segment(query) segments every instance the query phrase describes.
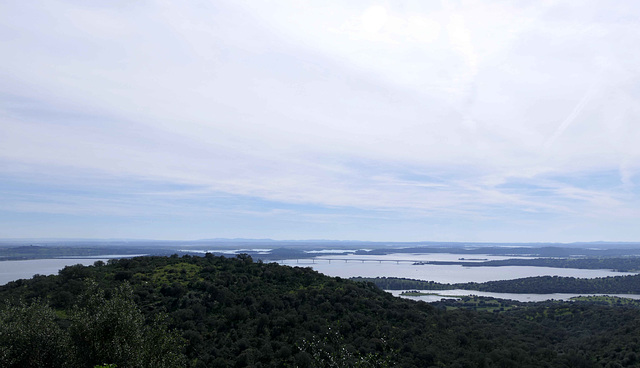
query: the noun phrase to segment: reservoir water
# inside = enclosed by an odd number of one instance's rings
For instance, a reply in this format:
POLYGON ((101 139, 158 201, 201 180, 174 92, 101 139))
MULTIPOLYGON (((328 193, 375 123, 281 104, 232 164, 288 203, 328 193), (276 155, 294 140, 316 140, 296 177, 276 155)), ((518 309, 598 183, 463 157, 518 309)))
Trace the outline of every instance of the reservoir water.
MULTIPOLYGON (((357 255, 353 254, 333 255, 321 255, 313 259, 290 259, 277 262, 285 265, 311 268, 329 276, 338 276, 343 278, 358 277, 398 277, 445 283, 480 282, 538 276, 563 276, 581 278, 590 278, 627 275, 633 275, 634 273, 613 271, 524 266, 484 267, 465 267, 458 265, 414 265, 413 262, 426 261, 454 261, 464 258, 466 262, 507 259, 516 257, 481 255, 455 254, 418 254, 397 253, 385 255, 357 255)), ((99 260, 105 261, 110 258, 119 258, 124 256, 107 255, 93 258, 49 259, 14 261, 0 261, 0 285, 22 278, 30 278, 36 274, 46 275, 55 274, 65 266, 79 264, 90 265, 99 260)), ((579 294, 508 294, 461 290, 440 290, 432 292, 441 295, 472 295, 487 296, 524 301, 538 301, 551 299, 564 300, 579 294)), ((428 301, 440 300, 442 296, 429 295, 410 298, 428 301)), ((389 291, 398 296, 403 290, 389 291)), ((620 295, 625 297, 640 298, 640 296, 620 295)))
MULTIPOLYGON (((379 256, 355 255, 323 256, 310 260, 285 260, 279 263, 293 266, 310 267, 317 271, 330 276, 337 276, 345 278, 356 277, 397 277, 444 283, 484 282, 488 281, 503 280, 540 276, 558 276, 582 278, 592 278, 613 276, 634 275, 635 273, 614 271, 605 269, 580 269, 522 266, 480 267, 468 267, 457 265, 414 265, 413 262, 426 261, 455 261, 465 257, 464 262, 509 259, 514 257, 483 255, 453 254, 416 254, 398 253, 379 256)), ((464 290, 422 290, 420 292, 438 294, 410 297, 406 298, 431 302, 440 300, 449 296, 473 295, 484 296, 528 302, 551 300, 568 300, 573 297, 587 294, 522 294, 498 293, 464 290)), ((640 299, 640 295, 620 294, 608 294, 627 298, 640 299)), ((392 294, 398 297, 403 290, 388 290, 392 294)))
POLYGON ((46 275, 57 274, 59 270, 67 266, 77 264, 90 265, 99 260, 106 262, 107 258, 104 257, 100 258, 84 258, 62 259, 42 259, 28 260, 6 261, 0 261, 0 285, 19 279, 28 279, 37 274, 46 275))
POLYGON ((558 276, 582 278, 592 278, 612 276, 632 275, 636 273, 596 269, 597 270, 524 266, 480 267, 466 267, 458 265, 414 265, 413 262, 424 261, 454 261, 464 257, 466 261, 474 261, 467 258, 493 260, 516 258, 503 256, 456 254, 418 254, 396 253, 394 254, 369 256, 365 255, 353 255, 323 256, 313 259, 285 260, 278 263, 292 266, 309 267, 326 275, 346 278, 355 277, 395 277, 447 283, 481 282, 513 279, 537 276, 558 276))

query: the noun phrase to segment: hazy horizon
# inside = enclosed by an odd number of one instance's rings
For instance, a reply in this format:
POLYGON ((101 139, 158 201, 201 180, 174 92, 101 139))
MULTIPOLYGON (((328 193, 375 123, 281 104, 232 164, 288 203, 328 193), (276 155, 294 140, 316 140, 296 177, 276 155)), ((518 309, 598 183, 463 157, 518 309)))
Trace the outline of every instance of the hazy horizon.
POLYGON ((164 239, 142 238, 0 238, 0 243, 9 243, 14 242, 18 243, 37 242, 41 242, 46 245, 61 242, 79 243, 84 242, 90 243, 117 242, 146 243, 151 242, 171 243, 180 242, 188 243, 211 242, 216 242, 220 244, 263 243, 293 243, 297 242, 307 245, 319 244, 320 245, 361 244, 382 245, 380 244, 401 245, 424 245, 425 247, 441 245, 456 245, 495 246, 507 245, 511 246, 526 245, 539 245, 543 246, 548 245, 560 246, 581 245, 596 245, 600 244, 609 246, 622 245, 640 245, 640 242, 630 241, 606 241, 602 240, 592 241, 560 242, 502 242, 480 241, 433 241, 429 240, 407 241, 396 241, 345 239, 283 239, 261 238, 213 238, 191 239, 164 239))
POLYGON ((285 0, 276 2, 190 1, 186 2, 140 1, 80 2, 69 0, 6 1, 0 4, 0 216, 0 238, 104 238, 173 239, 246 238, 523 243, 559 243, 640 240, 640 64, 640 3, 595 1, 490 2, 478 1, 331 1, 285 0))

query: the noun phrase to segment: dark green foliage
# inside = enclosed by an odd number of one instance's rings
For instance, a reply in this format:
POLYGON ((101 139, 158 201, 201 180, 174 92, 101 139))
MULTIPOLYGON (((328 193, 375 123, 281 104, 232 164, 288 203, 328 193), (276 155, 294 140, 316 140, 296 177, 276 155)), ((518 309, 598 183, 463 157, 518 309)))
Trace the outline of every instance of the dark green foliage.
POLYGON ((178 353, 181 346, 181 339, 173 333, 167 332, 159 320, 146 324, 143 316, 134 302, 132 290, 128 284, 121 285, 112 294, 110 298, 106 298, 105 292, 94 283, 90 283, 88 289, 82 297, 78 305, 71 313, 69 332, 73 345, 73 354, 76 359, 77 366, 91 365, 106 362, 114 363, 118 366, 135 368, 154 367, 181 367, 182 356, 178 353))
POLYGON ((105 297, 105 292, 94 283, 89 283, 86 291, 81 295, 79 304, 71 311, 68 319, 58 317, 53 309, 36 301, 29 305, 5 306, 0 312, 0 367, 7 368, 86 367, 110 362, 105 366, 115 366, 135 368, 154 367, 184 367, 184 358, 181 353, 182 340, 176 333, 167 331, 161 321, 145 322, 144 317, 133 301, 131 288, 126 284, 118 287, 109 298, 105 297), (61 328, 61 323, 68 326, 66 329, 61 328))
MULTIPOLYGON (((204 257, 143 257, 110 261, 106 264, 64 270, 58 277, 42 277, 10 283, 0 287, 0 299, 17 303, 21 300, 47 300, 61 312, 60 326, 86 353, 71 349, 88 366, 116 363, 118 367, 163 365, 149 359, 165 356, 179 358, 176 350, 167 349, 175 338, 153 322, 156 315, 166 313, 169 328, 178 331, 186 341, 184 353, 190 367, 321 367, 326 366, 377 367, 604 367, 608 365, 637 366, 640 352, 640 309, 621 305, 615 307, 584 303, 549 303, 500 306, 505 311, 479 312, 463 309, 445 310, 420 302, 395 298, 371 284, 324 276, 308 268, 296 268, 254 261, 249 257, 225 258, 208 255, 204 257), (94 340, 105 341, 91 352, 94 340), (111 312, 122 315, 122 324, 111 312), (113 340, 114 336, 126 336, 125 340, 113 340), (131 349, 139 349, 140 353, 131 354, 131 349), (136 333, 129 325, 145 333, 136 333), (91 279, 95 284, 88 283, 83 279, 91 279), (69 303, 78 307, 68 309, 69 303)), ((478 309, 489 301, 479 300, 474 306, 478 309)))
POLYGON ((393 364, 391 360, 393 354, 389 354, 385 341, 381 339, 376 339, 376 347, 378 352, 371 352, 366 354, 362 354, 358 351, 347 347, 342 336, 337 332, 329 330, 322 339, 315 337, 310 340, 303 340, 298 347, 301 350, 295 356, 295 366, 319 368, 345 368, 349 367, 360 368, 382 368, 391 367, 393 364))
POLYGON ((551 276, 544 276, 530 277, 511 280, 490 281, 482 283, 471 282, 467 283, 445 284, 428 281, 391 277, 373 278, 353 278, 354 281, 372 282, 382 289, 387 290, 452 290, 457 289, 472 290, 501 293, 525 293, 530 294, 571 293, 600 294, 640 294, 640 275, 628 275, 587 279, 582 278, 551 276))
POLYGON ((36 301, 30 305, 19 304, 14 306, 4 305, 0 310, 0 367, 39 368, 60 367, 70 358, 67 354, 69 341, 68 337, 58 325, 54 311, 45 305, 36 301))
POLYGON ((403 278, 389 277, 363 278, 365 277, 355 277, 350 280, 361 282, 369 282, 373 283, 380 288, 384 290, 451 290, 456 289, 455 284, 445 284, 432 281, 427 281, 403 278))

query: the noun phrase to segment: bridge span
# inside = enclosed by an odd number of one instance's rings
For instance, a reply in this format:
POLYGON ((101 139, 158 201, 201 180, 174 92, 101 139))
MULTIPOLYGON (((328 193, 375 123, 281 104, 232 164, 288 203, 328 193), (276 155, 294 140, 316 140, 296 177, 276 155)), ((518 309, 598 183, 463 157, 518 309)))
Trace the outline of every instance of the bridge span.
POLYGON ((290 259, 282 260, 278 260, 277 263, 285 263, 285 261, 289 263, 293 261, 297 264, 308 264, 327 263, 331 264, 333 262, 354 263, 358 262, 359 263, 371 262, 378 263, 394 263, 398 264, 403 263, 409 263, 413 264, 419 260, 405 259, 390 259, 360 258, 318 258, 314 257, 312 258, 290 259))

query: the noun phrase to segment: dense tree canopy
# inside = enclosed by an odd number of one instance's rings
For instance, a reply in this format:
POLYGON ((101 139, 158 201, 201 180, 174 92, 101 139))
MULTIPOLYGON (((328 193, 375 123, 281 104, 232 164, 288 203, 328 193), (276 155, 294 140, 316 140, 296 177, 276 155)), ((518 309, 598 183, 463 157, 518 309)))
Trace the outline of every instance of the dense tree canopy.
POLYGON ((183 340, 177 333, 167 331, 161 320, 145 321, 144 317, 133 300, 132 290, 128 284, 119 285, 109 296, 93 282, 88 281, 85 291, 79 296, 77 304, 69 312, 66 318, 60 318, 52 308, 35 300, 29 305, 5 305, 0 312, 0 366, 21 368, 64 367, 88 367, 106 362, 122 367, 140 368, 151 367, 184 367, 184 357, 181 352, 183 340), (68 326, 62 329, 61 324, 68 326))
MULTIPOLYGON (((229 258, 208 256, 202 257, 140 257, 66 268, 56 276, 37 276, 30 280, 20 280, 0 287, 0 299, 7 303, 1 314, 2 357, 11 357, 13 366, 44 366, 52 351, 66 351, 59 359, 82 365, 117 363, 119 367, 182 365, 192 367, 327 367, 332 366, 471 367, 604 367, 613 364, 634 366, 639 352, 640 311, 632 306, 614 307, 581 303, 554 303, 528 304, 493 312, 476 312, 449 306, 438 308, 428 304, 394 297, 371 284, 324 276, 308 268, 298 268, 258 262, 245 255, 229 258), (28 343, 41 344, 31 363, 23 365, 24 349, 30 349, 28 343), (42 325, 37 332, 22 328, 37 314, 42 325), (156 318, 166 315, 166 326, 156 318), (40 336, 38 331, 52 331, 40 336)), ((60 367, 62 363, 53 359, 48 366, 60 367)))

